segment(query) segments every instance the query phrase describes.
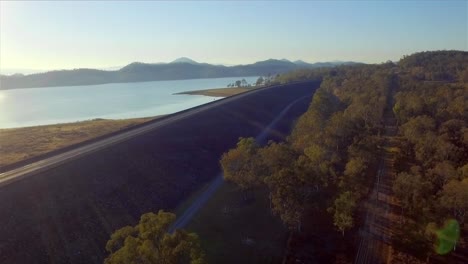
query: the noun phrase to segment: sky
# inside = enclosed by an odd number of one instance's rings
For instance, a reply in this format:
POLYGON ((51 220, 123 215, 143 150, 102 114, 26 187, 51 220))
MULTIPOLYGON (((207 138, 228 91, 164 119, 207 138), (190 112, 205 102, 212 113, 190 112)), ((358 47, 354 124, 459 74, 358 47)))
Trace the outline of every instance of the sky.
POLYGON ((41 2, 7 1, 1 0, 0 5, 0 74, 12 69, 20 71, 84 68, 106 68, 123 66, 136 61, 149 63, 168 62, 183 56, 202 62, 231 65, 251 63, 271 58, 296 60, 300 59, 308 62, 348 60, 370 63, 378 63, 390 60, 396 61, 404 55, 420 51, 448 49, 468 50, 468 1, 280 1, 266 2, 238 1, 234 2, 220 1, 201 2, 197 1, 175 1, 171 2, 153 1, 130 2, 122 1, 97 1, 41 2))

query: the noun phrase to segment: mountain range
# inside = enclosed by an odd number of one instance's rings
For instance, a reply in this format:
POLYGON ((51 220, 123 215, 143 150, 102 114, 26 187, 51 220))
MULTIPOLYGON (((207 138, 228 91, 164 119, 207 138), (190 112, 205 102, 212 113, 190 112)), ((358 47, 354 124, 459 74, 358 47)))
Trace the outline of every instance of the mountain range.
POLYGON ((344 62, 340 61, 309 63, 299 60, 292 62, 285 59, 280 60, 272 59, 261 61, 251 64, 231 66, 217 65, 205 63, 200 63, 185 57, 181 57, 169 63, 147 63, 135 62, 127 65, 117 70, 80 69, 66 70, 59 70, 25 75, 21 74, 5 75, 0 75, 0 89, 30 88, 39 87, 67 86, 88 85, 111 83, 140 82, 166 80, 174 80, 208 78, 260 76, 272 75, 302 68, 333 67, 339 65, 359 64, 355 62, 344 62))

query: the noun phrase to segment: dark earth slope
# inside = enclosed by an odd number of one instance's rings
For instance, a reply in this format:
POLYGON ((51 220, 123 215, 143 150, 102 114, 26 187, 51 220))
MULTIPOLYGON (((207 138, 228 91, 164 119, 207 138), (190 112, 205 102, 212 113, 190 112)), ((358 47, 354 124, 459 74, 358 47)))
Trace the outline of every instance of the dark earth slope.
MULTIPOLYGON (((311 96, 319 84, 315 82, 294 84, 269 88, 207 110, 185 119, 174 122, 145 134, 71 161, 52 169, 10 184, 0 188, 0 263, 101 263, 106 255, 105 244, 111 233, 116 229, 126 225, 134 225, 141 214, 162 209, 171 210, 192 191, 202 184, 216 176, 219 171, 218 161, 222 153, 234 145, 240 136, 247 137, 257 135, 268 125, 283 108, 296 99, 307 95, 311 96)), ((310 98, 301 101, 289 110, 270 136, 269 139, 278 139, 287 134, 295 119, 307 109, 310 98)))

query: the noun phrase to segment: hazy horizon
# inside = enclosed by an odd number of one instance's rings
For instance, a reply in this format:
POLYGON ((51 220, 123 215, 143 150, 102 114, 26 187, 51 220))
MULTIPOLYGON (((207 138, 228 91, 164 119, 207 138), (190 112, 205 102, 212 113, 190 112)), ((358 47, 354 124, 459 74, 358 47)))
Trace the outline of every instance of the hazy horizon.
MULTIPOLYGON (((115 71, 132 63, 160 64, 167 64, 172 62, 177 59, 182 58, 189 58, 187 57, 180 57, 173 60, 165 62, 147 62, 135 61, 129 62, 124 65, 107 67, 102 68, 94 67, 72 67, 68 68, 46 69, 33 69, 11 68, 0 69, 0 74, 4 75, 23 74, 27 75, 28 74, 40 73, 45 72, 57 70, 71 70, 83 68, 95 69, 100 70, 111 71, 115 71)), ((286 59, 287 60, 294 63, 296 61, 300 60, 307 63, 314 64, 312 63, 329 62, 345 62, 340 60, 320 61, 316 61, 312 62, 299 59, 293 60, 285 58, 265 58, 267 59, 259 60, 261 61, 270 60, 268 59, 282 60, 286 59)), ((233 66, 242 65, 240 64, 236 64, 214 63, 209 63, 213 65, 233 66)), ((246 64, 251 64, 255 63, 259 61, 253 61, 249 63, 243 63, 246 64)), ((201 61, 195 61, 198 63, 205 63, 207 62, 201 61)), ((358 61, 352 61, 355 62, 360 62, 358 61)))
POLYGON ((246 64, 271 58, 279 59, 286 58, 292 61, 300 59, 309 62, 332 61, 357 61, 367 63, 376 63, 399 60, 403 55, 425 50, 467 50, 467 1, 391 2, 365 2, 361 1, 335 2, 134 2, 10 2, 1 1, 0 6, 0 70, 19 69, 35 69, 31 71, 46 71, 59 69, 120 67, 135 61, 147 63, 171 61, 179 57, 187 57, 200 62, 229 65, 246 64))

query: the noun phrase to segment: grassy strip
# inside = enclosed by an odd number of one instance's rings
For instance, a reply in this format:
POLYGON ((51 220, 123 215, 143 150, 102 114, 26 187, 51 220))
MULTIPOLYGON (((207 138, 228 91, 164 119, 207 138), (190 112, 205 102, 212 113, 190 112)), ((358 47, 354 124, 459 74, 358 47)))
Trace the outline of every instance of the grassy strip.
POLYGON ((253 88, 240 87, 238 88, 219 88, 202 90, 190 91, 178 93, 175 94, 199 95, 209 96, 216 97, 226 97, 242 93, 257 88, 253 87, 253 88))
POLYGON ((210 185, 212 182, 212 180, 203 184, 199 187, 192 191, 188 197, 179 203, 179 204, 173 211, 176 215, 177 216, 181 216, 193 203, 210 185))
POLYGON ((154 118, 153 116, 148 118, 141 118, 117 120, 98 119, 86 121, 71 123, 48 125, 29 127, 5 129, 0 129, 0 167, 33 157, 61 148, 81 142, 106 134, 145 122, 154 118))
POLYGON ((251 199, 245 202, 243 193, 235 185, 225 182, 207 203, 197 214, 186 229, 197 233, 202 241, 202 245, 207 255, 208 263, 281 263, 282 257, 284 253, 287 236, 287 231, 278 218, 272 215, 269 209, 268 197, 266 190, 258 190, 254 192, 251 199))

